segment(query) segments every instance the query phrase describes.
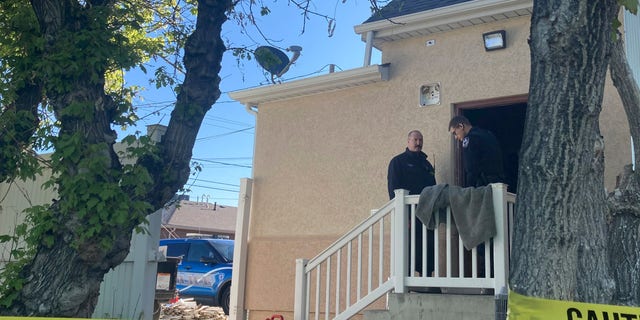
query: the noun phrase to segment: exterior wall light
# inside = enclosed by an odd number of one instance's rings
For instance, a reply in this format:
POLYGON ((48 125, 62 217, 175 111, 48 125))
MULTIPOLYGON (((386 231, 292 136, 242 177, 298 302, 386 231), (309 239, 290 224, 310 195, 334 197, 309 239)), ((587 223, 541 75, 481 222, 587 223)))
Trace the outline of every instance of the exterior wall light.
POLYGON ((497 31, 489 32, 483 34, 484 46, 486 51, 490 51, 495 50, 502 49, 506 48, 506 34, 505 30, 499 30, 497 31))

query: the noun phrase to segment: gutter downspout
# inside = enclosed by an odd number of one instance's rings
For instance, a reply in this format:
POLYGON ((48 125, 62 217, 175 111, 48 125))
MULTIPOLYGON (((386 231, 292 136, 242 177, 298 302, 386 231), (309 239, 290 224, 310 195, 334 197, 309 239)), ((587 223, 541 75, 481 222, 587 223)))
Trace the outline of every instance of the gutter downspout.
POLYGON ((375 31, 368 31, 366 37, 366 45, 365 50, 364 65, 365 67, 370 65, 371 63, 371 58, 372 52, 373 42, 375 31))
POLYGON ((245 104, 245 109, 248 113, 252 114, 252 115, 257 117, 257 106, 255 105, 249 104, 245 104))

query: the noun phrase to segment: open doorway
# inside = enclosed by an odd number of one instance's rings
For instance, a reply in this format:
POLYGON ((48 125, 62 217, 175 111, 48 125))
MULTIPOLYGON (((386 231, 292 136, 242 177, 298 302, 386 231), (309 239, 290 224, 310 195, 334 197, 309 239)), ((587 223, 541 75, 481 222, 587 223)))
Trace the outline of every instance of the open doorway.
MULTIPOLYGON (((477 126, 491 131, 499 141, 502 151, 504 168, 509 192, 517 193, 517 179, 519 159, 519 153, 522 142, 527 101, 527 94, 517 96, 493 99, 489 100, 463 103, 454 105, 454 114, 459 115, 463 115, 468 118, 473 126, 477 126)), ((456 164, 454 172, 457 185, 463 185, 464 179, 461 154, 462 150, 459 143, 455 143, 455 154, 456 164)))

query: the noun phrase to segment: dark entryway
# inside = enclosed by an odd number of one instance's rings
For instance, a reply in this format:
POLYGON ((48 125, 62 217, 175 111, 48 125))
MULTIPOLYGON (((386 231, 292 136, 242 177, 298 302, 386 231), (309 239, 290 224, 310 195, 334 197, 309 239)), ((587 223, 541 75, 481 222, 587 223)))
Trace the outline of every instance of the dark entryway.
MULTIPOLYGON (((527 96, 525 95, 495 99, 457 104, 456 103, 454 113, 463 115, 469 119, 473 126, 477 126, 492 131, 500 143, 502 149, 504 166, 509 192, 517 193, 517 175, 519 160, 519 153, 523 136, 527 96)), ((458 142, 456 143, 455 152, 456 162, 455 175, 457 184, 462 186, 463 180, 461 161, 461 149, 458 142)))

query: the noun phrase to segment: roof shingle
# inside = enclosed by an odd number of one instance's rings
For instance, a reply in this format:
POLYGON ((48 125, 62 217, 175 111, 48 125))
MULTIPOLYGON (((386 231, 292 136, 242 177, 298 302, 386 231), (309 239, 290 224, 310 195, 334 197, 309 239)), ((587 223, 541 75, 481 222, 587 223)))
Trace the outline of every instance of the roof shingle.
POLYGON ((162 224, 166 226, 192 230, 196 232, 210 232, 235 233, 237 214, 237 207, 231 207, 214 204, 181 200, 178 206, 174 205, 163 211, 162 224))
POLYGON ((473 0, 392 0, 391 2, 382 8, 378 12, 374 12, 372 16, 363 23, 366 23, 388 19, 406 15, 430 10, 449 6, 465 2, 471 1, 473 0))

